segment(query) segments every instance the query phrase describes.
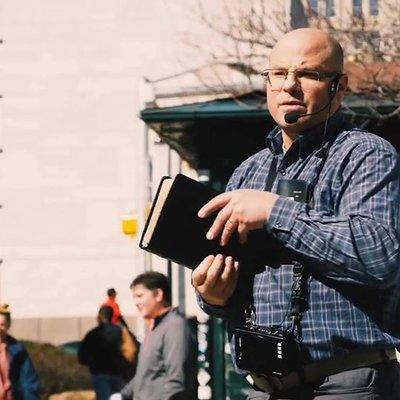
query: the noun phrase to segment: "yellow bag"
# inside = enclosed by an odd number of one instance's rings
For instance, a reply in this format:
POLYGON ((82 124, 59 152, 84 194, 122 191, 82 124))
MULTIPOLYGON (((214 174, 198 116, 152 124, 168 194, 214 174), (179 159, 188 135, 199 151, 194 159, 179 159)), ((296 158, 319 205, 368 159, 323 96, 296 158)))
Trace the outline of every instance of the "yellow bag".
POLYGON ((122 339, 121 352, 126 361, 131 364, 136 365, 140 346, 134 334, 127 329, 126 327, 122 327, 122 339))

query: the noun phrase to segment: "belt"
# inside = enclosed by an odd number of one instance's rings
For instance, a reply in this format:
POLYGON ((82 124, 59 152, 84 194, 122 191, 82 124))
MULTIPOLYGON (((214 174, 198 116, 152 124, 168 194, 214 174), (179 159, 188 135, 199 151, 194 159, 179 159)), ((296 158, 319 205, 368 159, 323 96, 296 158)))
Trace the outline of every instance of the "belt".
POLYGON ((322 378, 345 371, 368 366, 396 359, 396 352, 394 348, 386 349, 358 349, 350 352, 342 356, 319 361, 309 364, 300 367, 299 371, 294 371, 282 377, 271 376, 267 376, 263 374, 257 374, 251 373, 249 381, 253 380, 258 389, 271 394, 277 391, 285 391, 300 386, 301 383, 311 383, 317 381, 322 378))

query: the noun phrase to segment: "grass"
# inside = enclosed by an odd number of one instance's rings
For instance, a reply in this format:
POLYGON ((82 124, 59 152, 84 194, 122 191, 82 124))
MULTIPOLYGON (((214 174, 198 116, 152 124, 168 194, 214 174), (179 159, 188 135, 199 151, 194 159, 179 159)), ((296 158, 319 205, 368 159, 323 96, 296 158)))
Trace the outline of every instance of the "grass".
POLYGON ((27 348, 29 354, 34 364, 40 379, 41 387, 41 399, 48 399, 51 394, 60 393, 70 391, 88 390, 92 388, 90 374, 87 368, 79 364, 76 355, 69 354, 54 345, 32 342, 24 342, 27 348))

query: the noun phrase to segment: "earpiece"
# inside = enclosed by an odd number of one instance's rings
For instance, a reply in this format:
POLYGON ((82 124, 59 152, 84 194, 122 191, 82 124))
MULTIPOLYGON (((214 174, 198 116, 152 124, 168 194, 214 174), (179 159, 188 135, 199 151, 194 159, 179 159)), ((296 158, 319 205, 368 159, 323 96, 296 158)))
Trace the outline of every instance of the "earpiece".
POLYGON ((331 84, 329 90, 329 94, 331 98, 335 96, 340 87, 339 80, 340 82, 341 75, 337 75, 331 82, 331 84))

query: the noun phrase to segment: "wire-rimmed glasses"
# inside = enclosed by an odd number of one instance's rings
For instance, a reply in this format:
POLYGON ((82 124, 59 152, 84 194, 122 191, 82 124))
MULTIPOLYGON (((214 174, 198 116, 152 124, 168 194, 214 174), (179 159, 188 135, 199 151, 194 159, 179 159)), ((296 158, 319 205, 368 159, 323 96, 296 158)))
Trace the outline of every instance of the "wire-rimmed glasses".
POLYGON ((260 73, 264 78, 271 86, 271 90, 281 90, 289 74, 292 74, 298 83, 300 84, 303 89, 307 89, 313 87, 315 83, 320 81, 326 78, 331 78, 340 75, 338 72, 328 72, 313 70, 301 69, 289 70, 281 68, 273 68, 269 69, 266 69, 260 73))

